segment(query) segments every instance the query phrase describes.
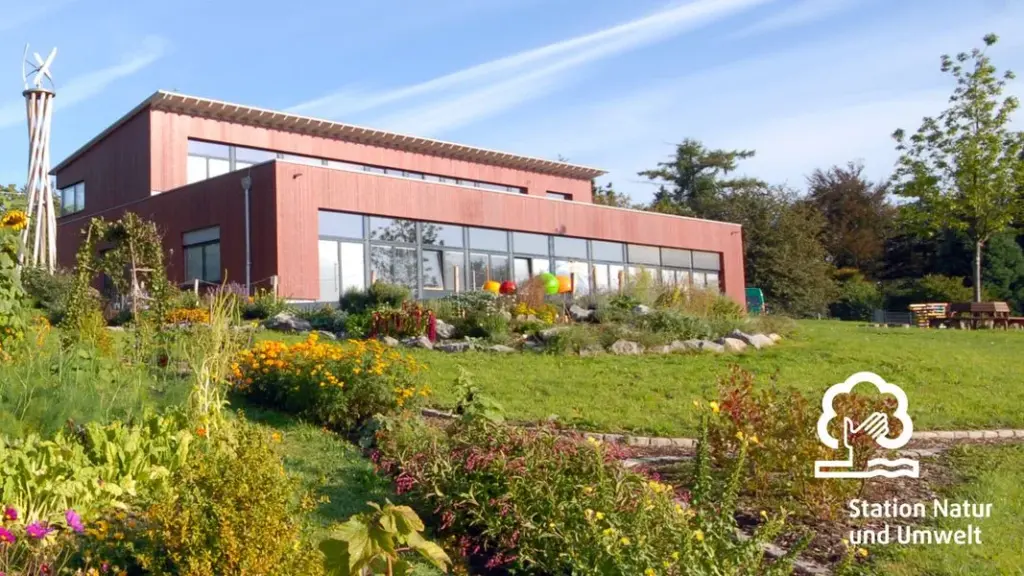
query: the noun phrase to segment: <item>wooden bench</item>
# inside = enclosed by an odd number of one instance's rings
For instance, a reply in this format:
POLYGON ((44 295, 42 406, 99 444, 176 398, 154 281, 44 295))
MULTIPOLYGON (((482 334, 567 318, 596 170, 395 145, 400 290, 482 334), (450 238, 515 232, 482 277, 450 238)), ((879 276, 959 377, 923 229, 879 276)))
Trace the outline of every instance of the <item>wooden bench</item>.
POLYGON ((979 325, 984 326, 989 325, 994 328, 999 327, 1006 329, 1010 327, 1011 322, 1009 305, 1005 302, 982 302, 980 303, 953 303, 949 305, 947 318, 941 324, 954 327, 976 329, 979 325))

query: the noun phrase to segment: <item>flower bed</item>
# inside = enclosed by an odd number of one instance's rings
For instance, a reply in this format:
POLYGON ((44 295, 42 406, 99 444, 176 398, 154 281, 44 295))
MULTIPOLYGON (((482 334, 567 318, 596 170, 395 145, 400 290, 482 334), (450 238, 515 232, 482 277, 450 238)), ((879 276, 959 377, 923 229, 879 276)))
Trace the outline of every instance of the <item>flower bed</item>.
POLYGON ((417 361, 374 340, 367 341, 349 340, 344 345, 321 342, 316 334, 311 334, 306 341, 290 345, 275 341, 263 341, 244 351, 231 367, 235 388, 260 403, 300 415, 336 430, 354 430, 375 414, 390 414, 404 408, 414 407, 429 394, 429 388, 421 384, 418 374, 423 368, 417 361))
POLYGON ((170 311, 165 315, 165 322, 171 324, 206 324, 210 322, 210 315, 207 309, 189 308, 178 308, 170 311))

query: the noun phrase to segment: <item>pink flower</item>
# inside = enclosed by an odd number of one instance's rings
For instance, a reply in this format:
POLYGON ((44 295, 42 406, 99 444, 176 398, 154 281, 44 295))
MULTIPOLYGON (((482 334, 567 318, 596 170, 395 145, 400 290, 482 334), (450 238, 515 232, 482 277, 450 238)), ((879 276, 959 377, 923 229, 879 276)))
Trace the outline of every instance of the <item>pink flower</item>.
POLYGON ((77 533, 81 533, 84 532, 84 527, 82 523, 80 515, 71 509, 68 509, 65 514, 65 519, 68 526, 77 533))
POLYGON ((8 530, 6 528, 0 527, 0 543, 11 544, 16 543, 16 537, 8 530))
POLYGON ((46 537, 53 529, 40 522, 35 522, 25 527, 26 534, 32 538, 40 540, 46 537))
POLYGON ((10 506, 5 508, 3 516, 4 520, 11 521, 16 521, 19 516, 18 511, 14 508, 10 506))

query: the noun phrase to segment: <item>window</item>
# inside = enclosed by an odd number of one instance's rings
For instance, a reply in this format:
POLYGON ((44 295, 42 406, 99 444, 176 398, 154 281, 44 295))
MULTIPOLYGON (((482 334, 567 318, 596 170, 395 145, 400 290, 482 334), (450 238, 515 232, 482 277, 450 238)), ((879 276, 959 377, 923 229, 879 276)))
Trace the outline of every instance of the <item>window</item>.
POLYGON ((719 271, 721 267, 720 254, 713 252, 703 252, 693 251, 693 268, 708 270, 719 271))
POLYGON ((546 191, 546 197, 548 198, 566 201, 571 201, 573 197, 569 194, 563 193, 550 191, 546 191))
POLYGON ((593 264, 594 285, 595 291, 602 292, 606 291, 610 288, 609 279, 609 266, 606 264, 593 264))
POLYGON ((706 284, 708 289, 714 289, 712 290, 720 291, 719 273, 708 272, 706 275, 706 284))
POLYGON ((583 239, 556 236, 554 239, 554 254, 558 256, 583 260, 587 260, 587 241, 583 239))
POLYGON ((449 251, 444 253, 444 289, 450 291, 454 291, 457 287, 460 291, 466 289, 465 280, 465 256, 464 252, 453 252, 449 251))
POLYGON ((183 249, 185 261, 186 282, 197 279, 204 282, 213 283, 221 282, 220 241, 219 226, 207 228, 188 232, 183 235, 183 249))
POLYGON ((464 245, 463 236, 463 227, 454 225, 441 224, 425 222, 421 224, 421 238, 424 245, 455 247, 461 247, 464 245))
POLYGON ((370 250, 371 272, 371 280, 404 285, 414 289, 417 285, 417 271, 416 250, 412 248, 405 248, 393 246, 385 246, 371 245, 370 250))
POLYGON ((590 276, 587 263, 583 262, 567 261, 559 260, 555 262, 555 274, 561 276, 569 276, 573 284, 573 294, 584 294, 590 292, 590 276))
POLYGON ((513 280, 518 284, 523 284, 529 280, 533 275, 531 272, 531 263, 529 258, 515 258, 513 262, 513 280))
POLYGON ((481 228, 469 228, 469 237, 470 247, 475 250, 482 250, 508 252, 508 236, 507 231, 481 228))
POLYGON ((422 286, 424 290, 444 290, 444 279, 443 252, 435 250, 422 250, 422 286))
POLYGON ((260 163, 272 160, 276 158, 276 153, 271 151, 242 147, 235 147, 235 151, 236 169, 238 169, 238 164, 245 163, 249 165, 260 163))
POLYGON ((319 235, 349 238, 363 238, 363 217, 359 215, 346 213, 326 211, 318 211, 318 223, 319 235))
POLYGON ((469 289, 481 289, 486 281, 491 281, 502 282, 509 279, 508 260, 507 256, 491 254, 470 253, 469 276, 469 289))
POLYGON ((416 243, 415 221, 389 218, 370 217, 369 222, 369 236, 371 240, 376 240, 385 242, 406 243, 416 243))
POLYGON ((592 255, 594 260, 601 260, 615 262, 622 262, 624 258, 623 255, 623 245, 619 243, 594 240, 591 244, 592 255))
POLYGON ((547 255, 549 252, 548 241, 548 237, 544 235, 520 232, 513 232, 513 251, 518 254, 530 254, 547 255))
POLYGON ((60 202, 60 208, 59 215, 62 216, 79 212, 85 209, 85 186, 83 181, 63 188, 58 191, 60 202))
POLYGON ((230 149, 227 145, 189 139, 188 144, 187 179, 189 184, 230 172, 230 149))
POLYGON ((680 250, 676 249, 662 248, 661 251, 662 262, 664 265, 679 268, 690 268, 692 265, 692 259, 691 252, 687 250, 680 250))
POLYGON ((630 263, 645 264, 651 264, 656 265, 660 264, 660 251, 658 247, 645 246, 629 244, 627 248, 629 261, 630 263))
POLYGON ((609 285, 610 289, 618 291, 621 288, 622 284, 625 280, 625 271, 623 266, 619 265, 609 265, 609 285))

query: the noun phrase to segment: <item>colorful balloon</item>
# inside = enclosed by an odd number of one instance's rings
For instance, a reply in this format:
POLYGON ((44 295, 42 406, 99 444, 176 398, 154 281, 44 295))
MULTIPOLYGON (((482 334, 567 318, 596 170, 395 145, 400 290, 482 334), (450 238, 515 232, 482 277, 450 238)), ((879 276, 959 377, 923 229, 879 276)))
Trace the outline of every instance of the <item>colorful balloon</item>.
POLYGON ((516 292, 517 288, 516 284, 513 281, 507 280, 502 282, 500 286, 500 293, 507 295, 513 294, 516 292))
POLYGON ((572 280, 570 276, 566 275, 557 276, 558 288, 558 293, 568 293, 572 291, 572 280))
POLYGON ((500 286, 501 286, 498 282, 494 281, 486 281, 483 287, 483 290, 491 293, 498 294, 500 290, 500 286))
POLYGON ((545 289, 546 294, 552 295, 558 293, 559 285, 557 277, 550 273, 545 272, 539 276, 545 289))

